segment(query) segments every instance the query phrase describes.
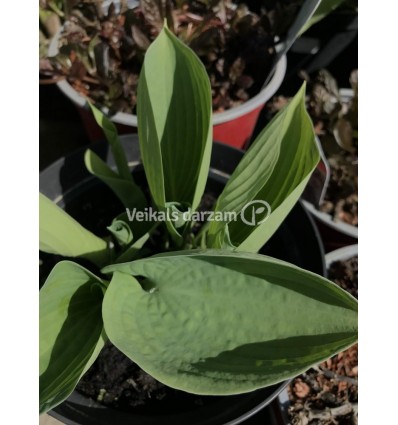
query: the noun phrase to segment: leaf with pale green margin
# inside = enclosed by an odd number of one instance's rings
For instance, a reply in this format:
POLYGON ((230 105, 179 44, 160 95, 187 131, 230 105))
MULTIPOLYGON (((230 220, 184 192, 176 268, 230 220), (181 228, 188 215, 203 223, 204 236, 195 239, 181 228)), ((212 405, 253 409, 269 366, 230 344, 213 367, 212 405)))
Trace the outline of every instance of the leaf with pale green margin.
POLYGON ((66 399, 74 389, 80 378, 88 369, 97 357, 104 344, 104 336, 101 308, 106 287, 104 282, 87 270, 77 264, 68 261, 64 261, 57 264, 50 274, 40 292, 39 304, 40 308, 40 389, 39 393, 40 401, 40 414, 48 411, 66 399))
POLYGON ((174 36, 167 28, 163 29, 147 51, 139 80, 137 109, 140 150, 150 190, 155 203, 160 210, 166 210, 166 203, 174 202, 190 205, 194 209, 198 206, 204 191, 209 169, 212 141, 212 123, 211 88, 205 68, 194 52, 174 36))
POLYGON ((118 136, 117 130, 113 122, 108 119, 102 112, 89 102, 88 102, 94 117, 97 123, 103 130, 107 140, 111 148, 113 155, 117 168, 119 176, 128 181, 133 181, 131 173, 129 169, 127 160, 118 136))
POLYGON ((219 244, 221 239, 218 234, 225 232, 224 228, 227 224, 231 243, 241 251, 257 252, 275 232, 298 200, 319 160, 319 153, 315 140, 314 132, 311 120, 305 108, 305 83, 300 90, 287 106, 279 112, 265 129, 260 133, 235 170, 217 201, 215 211, 225 213, 237 213, 237 220, 228 223, 214 221, 210 223, 207 241, 209 247, 220 248, 219 244), (268 216, 262 224, 253 226, 242 221, 241 216, 242 211, 246 211, 248 204, 256 200, 268 202, 271 209, 271 213, 266 209, 256 217, 258 224, 268 216))
POLYGON ((346 0, 322 0, 312 16, 301 29, 299 35, 301 35, 311 27, 311 26, 325 18, 326 16, 342 4, 346 0))
POLYGON ((40 245, 39 249, 47 253, 58 254, 67 257, 82 257, 88 259, 98 266, 102 266, 107 262, 109 254, 107 244, 104 240, 96 236, 82 226, 63 210, 44 195, 39 193, 39 235, 40 245))
POLYGON ((246 392, 277 383, 296 375, 355 343, 357 336, 357 304, 354 298, 334 284, 321 277, 286 263, 256 254, 248 254, 212 250, 177 252, 128 263, 106 267, 102 272, 114 274, 104 298, 103 315, 105 330, 112 343, 150 375, 169 386, 192 393, 220 395, 246 392))
POLYGON ((147 206, 147 202, 141 189, 136 185, 132 179, 126 179, 120 176, 116 173, 97 155, 92 151, 89 148, 85 153, 84 159, 87 170, 110 187, 110 188, 120 200, 126 208, 142 210, 147 206))

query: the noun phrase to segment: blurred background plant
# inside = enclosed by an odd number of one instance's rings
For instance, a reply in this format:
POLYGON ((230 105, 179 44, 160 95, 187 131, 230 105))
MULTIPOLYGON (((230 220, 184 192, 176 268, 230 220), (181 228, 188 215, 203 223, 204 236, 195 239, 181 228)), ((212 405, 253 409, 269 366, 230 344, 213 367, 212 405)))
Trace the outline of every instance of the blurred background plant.
POLYGON ((241 104, 259 92, 266 78, 272 70, 276 55, 275 44, 284 37, 305 0, 270 0, 245 2, 230 0, 152 0, 108 2, 93 0, 70 1, 54 0, 42 2, 40 16, 43 42, 41 48, 41 73, 45 82, 54 82, 65 77, 75 89, 98 105, 109 107, 111 114, 118 111, 135 112, 137 82, 145 51, 158 33, 165 18, 170 29, 196 52, 206 67, 213 88, 213 111, 222 111, 241 104), (52 57, 46 55, 49 38, 55 35, 58 41, 59 53, 52 57))
POLYGON ((68 8, 71 4, 70 0, 39 0, 39 43, 40 69, 43 71, 49 71, 50 69, 47 62, 48 50, 51 39, 59 32, 65 19, 68 8))
MULTIPOLYGON (((320 206, 320 210, 329 214, 334 218, 355 226, 358 226, 358 70, 353 71, 350 76, 351 91, 338 88, 337 82, 329 72, 321 69, 311 85, 309 105, 309 112, 313 119, 316 132, 320 139, 331 170, 330 180, 324 201, 320 206)), ((306 79, 311 81, 307 74, 306 79)))
POLYGON ((328 153, 333 153, 336 149, 335 142, 342 149, 351 153, 357 152, 358 130, 358 71, 354 70, 351 74, 349 79, 351 86, 351 90, 340 90, 334 77, 326 70, 320 70, 316 76, 313 82, 308 74, 303 74, 303 78, 309 82, 311 88, 309 104, 309 113, 313 118, 316 132, 319 136, 332 135, 335 137, 328 139, 324 138, 323 141, 324 150, 328 153))

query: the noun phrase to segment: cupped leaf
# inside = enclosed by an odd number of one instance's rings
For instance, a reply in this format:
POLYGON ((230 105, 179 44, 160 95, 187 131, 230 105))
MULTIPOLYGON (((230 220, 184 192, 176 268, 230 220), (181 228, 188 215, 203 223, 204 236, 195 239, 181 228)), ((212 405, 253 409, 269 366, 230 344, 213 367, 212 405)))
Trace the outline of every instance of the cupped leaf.
POLYGON ((39 193, 39 228, 40 250, 48 253, 57 254, 67 257, 82 257, 87 259, 100 266, 104 264, 108 257, 108 250, 106 242, 89 231, 82 226, 64 211, 44 195, 39 193))
POLYGON ((149 214, 148 210, 146 211, 137 211, 137 209, 133 209, 133 210, 126 208, 126 212, 121 213, 114 219, 118 221, 122 221, 127 224, 130 228, 135 240, 140 238, 147 233, 151 231, 155 224, 150 220, 146 220, 145 213, 149 214))
POLYGON ((217 221, 211 222, 208 231, 208 246, 214 248, 220 248, 220 238, 219 233, 225 233, 225 226, 228 226, 229 236, 232 243, 240 251, 257 252, 274 233, 298 200, 319 160, 319 152, 315 141, 315 137, 311 120, 305 109, 305 83, 300 90, 287 106, 277 114, 268 126, 262 131, 235 170, 219 198, 215 208, 216 212, 228 213, 235 212, 237 219, 228 223, 217 221), (251 211, 254 207, 255 213, 252 218, 251 211))
POLYGON ((198 205, 204 190, 209 168, 212 138, 211 111, 211 89, 205 68, 193 52, 173 35, 167 28, 163 29, 147 51, 139 81, 137 111, 140 148, 145 171, 152 196, 159 209, 166 210, 166 203, 174 202, 191 205, 194 209, 198 205))
POLYGON ((57 405, 67 398, 74 389, 80 378, 95 360, 104 344, 104 337, 101 310, 105 285, 103 281, 82 267, 72 262, 64 261, 57 264, 52 271, 40 292, 40 402, 40 413, 44 413, 57 405))
POLYGON ((134 236, 130 227, 127 223, 121 220, 114 220, 111 225, 112 226, 107 227, 107 228, 112 234, 121 246, 125 246, 130 244, 133 240, 134 236))
POLYGON ((233 394, 245 392, 276 383, 296 375, 354 343, 357 337, 357 303, 351 296, 326 279, 283 262, 255 254, 215 251, 173 253, 104 268, 104 272, 115 272, 104 299, 103 308, 104 327, 110 340, 123 352, 147 372, 165 384, 189 392, 201 394, 233 394))
POLYGON ((141 258, 147 255, 143 249, 143 247, 148 240, 158 224, 158 223, 153 224, 150 220, 139 222, 140 221, 129 220, 129 215, 127 212, 120 215, 113 221, 111 226, 107 228, 114 236, 122 248, 122 251, 111 263, 118 263, 130 261, 137 258, 141 258))
POLYGON ((117 174, 97 155, 92 151, 89 148, 85 153, 84 159, 87 170, 109 186, 110 188, 120 200, 126 208, 141 210, 143 210, 147 204, 145 197, 142 191, 134 182, 131 178, 127 179, 117 174))

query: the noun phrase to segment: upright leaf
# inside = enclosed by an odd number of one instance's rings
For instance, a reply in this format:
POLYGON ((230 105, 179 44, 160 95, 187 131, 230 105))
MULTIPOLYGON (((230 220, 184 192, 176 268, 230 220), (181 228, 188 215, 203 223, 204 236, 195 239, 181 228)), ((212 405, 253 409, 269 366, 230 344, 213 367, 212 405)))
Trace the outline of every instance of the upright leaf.
MULTIPOLYGON (((282 56, 284 56, 290 49, 298 37, 301 35, 311 18, 322 1, 323 0, 304 0, 298 13, 294 21, 290 27, 284 39, 281 44, 281 48, 278 51, 275 59, 274 60, 273 71, 275 70, 277 64, 282 56)), ((268 84, 274 72, 270 72, 263 86, 264 87, 268 84)))
POLYGON ((164 28, 148 50, 140 76, 138 91, 138 125, 141 154, 151 194, 158 208, 165 210, 167 203, 178 203, 196 208, 203 193, 208 173, 212 141, 211 108, 211 89, 205 68, 193 52, 173 35, 167 28, 164 28))
POLYGON ((40 292, 40 413, 44 413, 57 405, 67 398, 73 390, 80 378, 95 360, 104 343, 101 310, 105 285, 101 280, 85 269, 72 262, 64 261, 57 264, 52 271, 40 292))
POLYGON ((119 176, 128 181, 132 181, 132 177, 128 165, 127 160, 120 142, 117 132, 117 130, 113 122, 108 119, 102 112, 93 105, 89 103, 91 109, 94 117, 97 123, 103 130, 107 140, 111 148, 118 171, 119 176))
POLYGON ((121 201, 126 208, 141 210, 143 210, 147 204, 145 197, 142 191, 134 182, 131 178, 125 179, 116 173, 97 155, 89 149, 85 152, 85 156, 84 158, 86 167, 90 173, 97 177, 110 187, 115 194, 121 201))
POLYGON ((39 198, 39 230, 40 250, 49 253, 58 254, 67 257, 81 257, 86 258, 100 266, 104 264, 108 256, 108 251, 106 242, 89 231, 82 226, 64 211, 44 195, 40 193, 39 198))
POLYGON ((311 27, 311 26, 325 18, 326 16, 342 4, 346 0, 321 0, 317 8, 314 13, 301 29, 299 34, 301 35, 311 27))
POLYGON ((144 245, 148 240, 150 236, 148 232, 138 239, 133 241, 133 243, 129 246, 127 248, 114 262, 115 263, 123 263, 129 261, 131 261, 140 255, 142 257, 144 253, 143 247, 144 245))
POLYGON ((289 29, 285 39, 283 43, 283 47, 279 50, 278 54, 278 58, 285 54, 291 47, 299 35, 302 33, 303 29, 307 24, 323 0, 304 0, 295 20, 289 29))
POLYGON ((217 201, 215 211, 224 213, 233 212, 237 213, 237 220, 228 223, 212 221, 208 231, 208 247, 220 248, 220 233, 225 233, 225 226, 228 226, 230 240, 237 249, 243 251, 257 252, 278 228, 299 198, 319 160, 319 152, 315 142, 315 137, 311 120, 305 109, 305 84, 287 106, 278 113, 266 128, 262 131, 235 170, 217 201), (247 213, 247 209, 257 204, 253 201, 260 201, 261 212, 255 216, 256 221, 250 224, 241 219, 242 215, 247 213), (268 208, 263 208, 264 202, 270 206, 270 215, 268 208))
POLYGON ((179 252, 108 267, 103 272, 115 272, 104 299, 103 310, 104 325, 108 336, 115 345, 147 372, 165 384, 189 392, 201 394, 233 394, 245 392, 276 383, 296 375, 354 343, 357 337, 357 305, 355 299, 332 283, 323 278, 283 262, 255 254, 215 251, 197 251, 179 252), (140 284, 135 277, 140 277, 140 284))

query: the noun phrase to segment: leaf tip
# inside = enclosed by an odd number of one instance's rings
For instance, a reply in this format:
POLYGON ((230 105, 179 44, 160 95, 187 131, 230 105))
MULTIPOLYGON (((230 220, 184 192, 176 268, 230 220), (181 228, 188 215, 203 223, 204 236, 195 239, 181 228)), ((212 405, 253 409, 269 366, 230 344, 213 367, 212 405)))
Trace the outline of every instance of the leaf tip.
POLYGON ((306 91, 307 81, 304 81, 301 86, 299 92, 302 97, 305 97, 306 91))

